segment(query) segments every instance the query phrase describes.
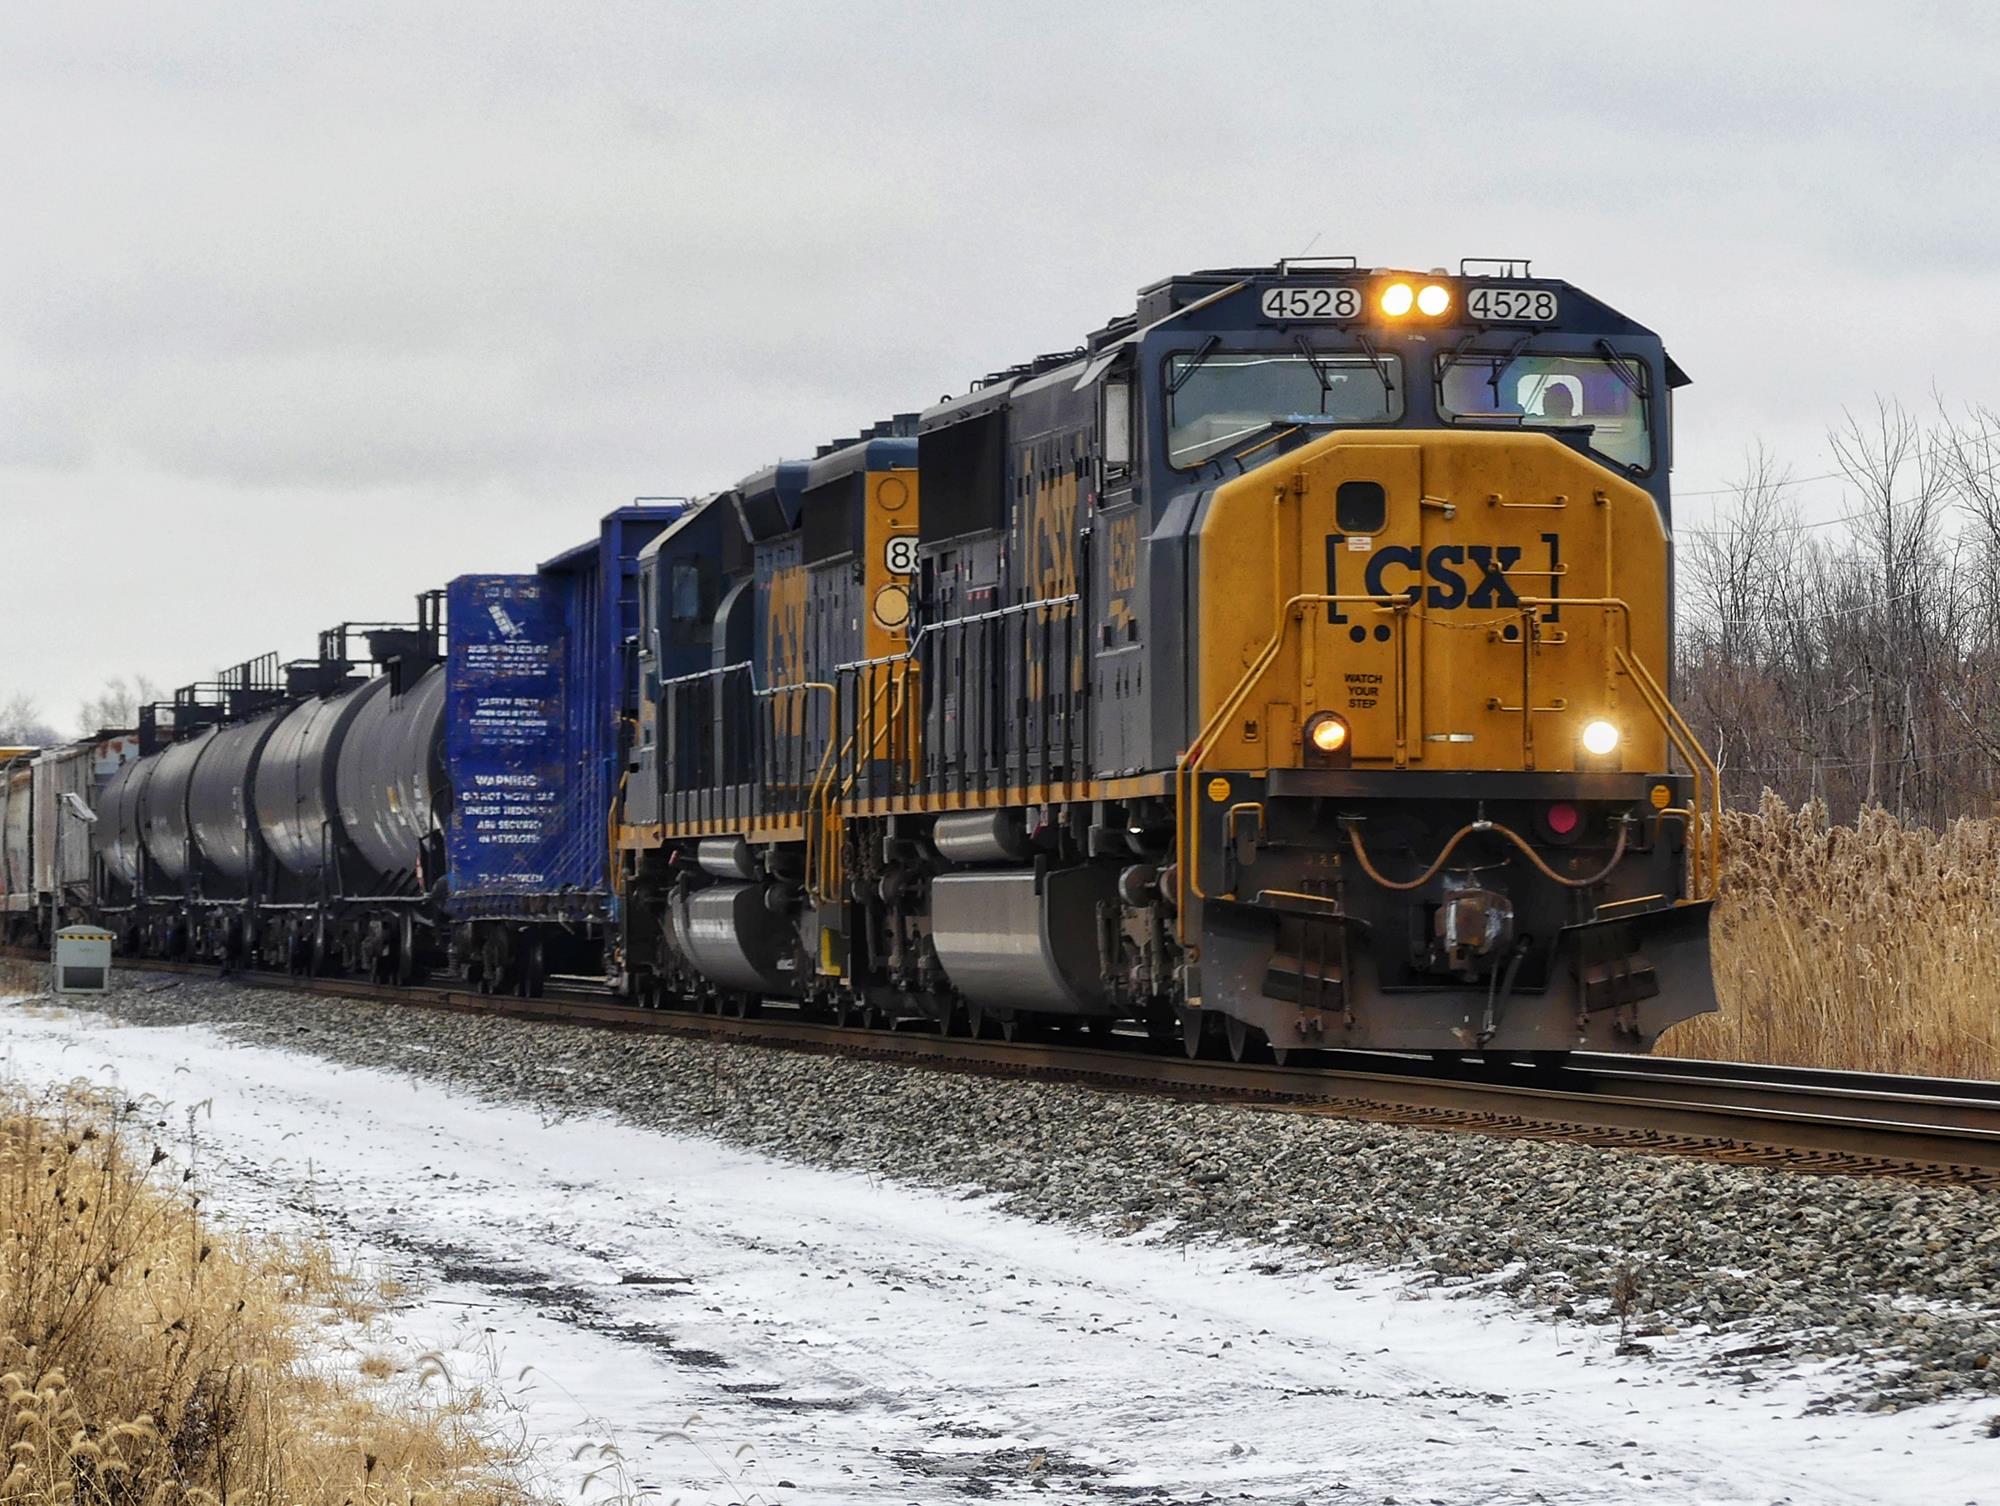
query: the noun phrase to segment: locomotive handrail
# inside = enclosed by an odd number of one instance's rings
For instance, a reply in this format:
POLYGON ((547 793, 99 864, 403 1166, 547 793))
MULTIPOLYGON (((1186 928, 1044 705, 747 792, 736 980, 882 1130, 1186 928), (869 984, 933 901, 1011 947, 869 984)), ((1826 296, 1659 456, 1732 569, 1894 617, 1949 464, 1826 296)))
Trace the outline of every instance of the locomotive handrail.
MULTIPOLYGON (((1289 598, 1279 609, 1277 630, 1177 761, 1175 790, 1177 807, 1176 920, 1178 939, 1192 960, 1199 952, 1187 944, 1187 896, 1190 888, 1197 898, 1208 899, 1190 859, 1198 856, 1198 843, 1190 853, 1193 810, 1198 808, 1189 796, 1215 737, 1270 670, 1294 624, 1303 621, 1306 608, 1333 605, 1368 605, 1397 614, 1399 637, 1411 603, 1410 598, 1357 593, 1300 593, 1289 598)), ((1395 658, 1396 695, 1400 705, 1406 669, 1400 651, 1395 658)))
MULTIPOLYGON (((1361 594, 1298 593, 1280 606, 1276 631, 1181 756, 1176 765, 1176 931, 1189 960, 1198 960, 1198 949, 1188 946, 1188 896, 1205 901, 1210 896, 1201 886, 1195 830, 1199 807, 1195 787, 1218 735, 1271 670, 1295 624, 1303 624, 1308 608, 1321 610, 1332 605, 1368 605, 1397 615, 1398 639, 1394 668, 1399 760, 1403 736, 1402 711, 1407 673, 1404 633, 1414 598, 1361 594)), ((1632 613, 1624 598, 1608 597, 1522 597, 1518 604, 1525 617, 1547 608, 1598 610, 1617 620, 1623 642, 1610 645, 1613 661, 1638 689, 1640 697, 1671 745, 1687 761, 1696 786, 1689 810, 1689 892, 1696 901, 1714 897, 1719 876, 1720 780, 1716 765, 1631 647, 1632 613)), ((1531 677, 1534 634, 1521 633, 1523 660, 1523 753, 1531 764, 1533 747, 1531 677)))
MULTIPOLYGON (((830 899, 844 872, 829 860, 837 806, 857 783, 862 764, 874 754, 885 738, 891 735, 901 712, 907 675, 885 676, 868 702, 865 718, 858 703, 856 725, 840 746, 838 759, 823 759, 808 799, 811 810, 807 830, 807 862, 808 888, 817 900, 830 899), (876 730, 869 746, 848 766, 848 755, 860 737, 864 721, 876 730), (885 693, 891 693, 892 703, 887 720, 875 716, 885 693), (847 771, 845 783, 834 789, 844 767, 847 771), (829 866, 836 868, 828 881, 829 866)), ((837 732, 827 741, 830 755, 837 739, 837 732)), ((894 657, 877 662, 894 663, 894 657)))
POLYGON ((1667 730, 1669 739, 1689 764, 1696 786, 1689 810, 1690 896, 1697 901, 1715 898, 1720 888, 1721 780, 1717 765, 1646 667, 1623 650, 1616 650, 1620 665, 1630 676, 1667 730))
MULTIPOLYGON (((1024 682, 1023 695, 1041 697, 1042 733, 1038 745, 1021 747, 1023 774, 1039 759, 1042 781, 1048 783, 1058 755, 1072 771, 1082 735, 1076 728, 1081 713, 1074 700, 1086 692, 1086 681, 1076 664, 1075 648, 1083 596, 1075 591, 1061 596, 1042 598, 918 625, 905 649, 898 653, 845 662, 835 667, 837 675, 857 675, 904 666, 921 681, 926 668, 939 669, 939 658, 955 639, 961 647, 970 639, 986 642, 982 628, 1039 617, 1045 629, 1052 621, 1062 623, 1064 673, 1060 686, 1036 691, 1024 682), (1063 728, 1060 738, 1052 736, 1048 726, 1059 717, 1063 728), (925 641, 935 635, 945 641, 945 650, 925 641)), ((921 719, 932 707, 920 682, 914 713, 921 719)), ((1028 665, 1032 661, 1024 631, 1020 656, 1007 662, 1028 665)), ((981 778, 988 772, 989 747, 979 752, 981 778)), ((996 767, 1011 785, 1003 764, 1010 753, 1004 750, 996 767)), ((983 721, 979 723, 983 739, 992 729, 983 721)), ((967 780, 966 770, 959 766, 955 777, 967 780)), ((931 775, 918 772, 917 781, 926 783, 931 775)), ((941 744, 937 750, 940 761, 948 757, 941 744)), ((960 743, 961 761, 968 750, 960 743)), ((1055 650, 1044 643, 1045 654, 1055 650)))
POLYGON ((905 649, 900 653, 846 662, 835 666, 836 672, 854 671, 912 659, 925 636, 932 632, 985 623, 1032 611, 1081 606, 1081 594, 1072 593, 1061 597, 1045 598, 1015 604, 985 612, 920 623, 905 649))

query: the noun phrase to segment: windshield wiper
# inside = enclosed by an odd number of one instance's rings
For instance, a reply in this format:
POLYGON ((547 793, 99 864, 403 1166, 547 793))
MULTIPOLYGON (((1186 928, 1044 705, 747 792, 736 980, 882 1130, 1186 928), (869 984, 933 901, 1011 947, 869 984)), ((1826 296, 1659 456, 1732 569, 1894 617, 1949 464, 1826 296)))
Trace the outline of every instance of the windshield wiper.
POLYGON ((1323 396, 1330 395, 1332 391, 1332 383, 1326 368, 1307 342, 1305 335, 1301 332, 1295 334, 1295 344, 1313 372, 1323 396))
POLYGON ((1387 362, 1376 350, 1364 332, 1355 330, 1356 337, 1361 347, 1375 368, 1382 383, 1385 395, 1395 390, 1387 362))
POLYGON ((1496 409, 1501 405, 1500 380, 1503 372, 1529 343, 1530 335, 1522 335, 1503 356, 1495 359, 1489 370, 1487 383, 1493 395, 1493 402, 1496 409))
POLYGON ((1595 343, 1596 348, 1602 353, 1613 370, 1627 386, 1635 396, 1642 398, 1646 395, 1641 384, 1628 368, 1633 358, 1623 356, 1614 350, 1605 338, 1599 337, 1595 343))
POLYGON ((1475 359, 1482 360, 1489 364, 1486 382, 1493 394, 1495 409, 1500 405, 1499 383, 1501 375, 1528 343, 1531 335, 1521 335, 1505 352, 1468 350, 1468 348, 1481 332, 1475 331, 1467 334, 1445 358, 1439 374, 1440 380, 1462 362, 1469 364, 1475 359))
POLYGON ((1475 329, 1467 333, 1453 350, 1445 356, 1439 374, 1440 378, 1449 374, 1466 354, 1469 347, 1481 332, 1475 329))
POLYGON ((1167 387, 1167 396, 1175 394, 1200 368, 1220 343, 1221 335, 1212 333, 1183 368, 1176 374, 1167 387))

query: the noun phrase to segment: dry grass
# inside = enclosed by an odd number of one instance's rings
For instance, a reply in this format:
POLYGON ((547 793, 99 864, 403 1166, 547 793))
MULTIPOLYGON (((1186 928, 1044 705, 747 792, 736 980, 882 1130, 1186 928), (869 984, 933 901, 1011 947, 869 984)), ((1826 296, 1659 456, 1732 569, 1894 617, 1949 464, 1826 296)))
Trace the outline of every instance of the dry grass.
POLYGON ((0 957, 0 998, 37 995, 47 990, 49 983, 49 970, 47 964, 13 957, 0 957))
POLYGON ((452 1387, 434 1356, 397 1382, 338 1376, 315 1350, 313 1333, 366 1316, 373 1295, 319 1243, 244 1239, 219 1230, 202 1212, 200 1191, 161 1146, 157 1107, 113 1102, 73 1088, 34 1101, 18 1088, 0 1087, 0 1425, 0 1503, 29 1506, 243 1502, 312 1506, 478 1502, 517 1506, 529 1496, 492 1429, 484 1396, 452 1387))
POLYGON ((1717 909, 1714 954, 1723 1013, 1676 1026, 1660 1045, 1669 1054, 1950 1076, 2000 1078, 2000 820, 1958 820, 1941 832, 1903 826, 1882 810, 1867 811, 1853 827, 1829 827, 1823 807, 1793 810, 1769 793, 1757 811, 1725 816, 1723 898, 1717 909))

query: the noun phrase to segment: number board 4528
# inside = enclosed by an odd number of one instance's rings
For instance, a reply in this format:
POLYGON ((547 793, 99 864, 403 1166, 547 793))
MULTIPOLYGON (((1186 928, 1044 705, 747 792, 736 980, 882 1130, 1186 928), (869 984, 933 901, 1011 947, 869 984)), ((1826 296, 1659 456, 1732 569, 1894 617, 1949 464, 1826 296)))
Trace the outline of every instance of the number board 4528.
POLYGON ((1559 301, 1556 292, 1544 289, 1502 286, 1477 286, 1468 291, 1465 310, 1472 319, 1501 322, 1550 323, 1559 318, 1559 301))
POLYGON ((1360 291, 1350 286, 1313 286, 1291 287, 1279 286, 1265 289, 1259 299, 1260 311, 1265 318, 1284 321, 1327 320, 1351 320, 1359 317, 1361 309, 1360 291))

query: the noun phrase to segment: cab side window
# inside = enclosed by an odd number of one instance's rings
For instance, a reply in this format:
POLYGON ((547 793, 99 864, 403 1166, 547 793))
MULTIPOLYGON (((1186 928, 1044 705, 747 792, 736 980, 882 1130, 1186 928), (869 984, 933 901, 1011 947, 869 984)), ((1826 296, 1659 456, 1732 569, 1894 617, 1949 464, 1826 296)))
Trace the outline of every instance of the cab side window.
POLYGON ((674 564, 671 575, 669 609, 672 619, 677 624, 687 624, 697 621, 701 615, 701 574, 698 564, 690 561, 681 561, 674 564))

